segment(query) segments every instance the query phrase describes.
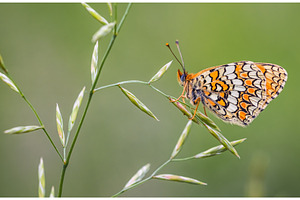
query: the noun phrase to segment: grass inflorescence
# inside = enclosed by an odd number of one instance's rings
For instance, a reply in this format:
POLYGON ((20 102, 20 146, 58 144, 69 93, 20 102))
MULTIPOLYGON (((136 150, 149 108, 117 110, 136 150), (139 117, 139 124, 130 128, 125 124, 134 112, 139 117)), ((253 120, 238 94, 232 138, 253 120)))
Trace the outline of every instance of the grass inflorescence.
MULTIPOLYGON (((94 44, 90 70, 91 74, 91 84, 88 92, 88 96, 84 96, 86 89, 85 85, 81 90, 73 105, 66 128, 63 122, 64 121, 58 104, 56 104, 56 123, 57 131, 61 144, 62 152, 58 151, 58 146, 54 143, 36 110, 10 75, 4 63, 3 59, 0 54, 0 69, 4 72, 0 72, 0 79, 12 89, 20 95, 28 105, 36 117, 39 124, 33 125, 17 126, 5 131, 6 134, 15 134, 26 133, 41 130, 44 132, 52 146, 62 162, 62 169, 58 188, 58 192, 55 196, 55 188, 51 187, 50 197, 62 197, 65 175, 70 164, 70 160, 88 110, 93 97, 98 91, 109 88, 116 87, 120 88, 121 92, 129 99, 132 104, 155 120, 159 121, 155 114, 139 99, 131 92, 125 89, 124 85, 129 84, 142 84, 161 94, 163 98, 171 103, 182 113, 187 117, 187 123, 172 151, 169 158, 158 167, 148 176, 146 176, 150 170, 150 165, 149 163, 140 168, 125 185, 122 190, 113 195, 113 198, 145 182, 153 179, 160 180, 174 181, 192 184, 203 185, 208 184, 194 178, 173 174, 159 174, 159 171, 171 162, 176 162, 210 157, 218 155, 227 150, 239 158, 239 155, 234 147, 242 142, 246 139, 242 139, 230 142, 221 134, 221 130, 210 118, 198 111, 193 118, 194 109, 189 105, 179 100, 174 102, 176 98, 167 94, 156 87, 152 85, 160 80, 167 71, 173 62, 171 61, 162 66, 155 75, 147 81, 135 80, 131 80, 123 81, 99 87, 96 87, 103 68, 118 35, 131 7, 131 3, 129 3, 120 21, 117 20, 117 3, 108 3, 109 15, 110 20, 106 19, 86 3, 81 3, 88 12, 94 18, 101 24, 100 28, 96 31, 91 40, 94 44), (203 125, 221 144, 199 153, 193 156, 182 158, 177 158, 184 146, 190 132, 193 123, 199 125, 203 125), (99 46, 99 41, 106 39, 110 34, 110 41, 100 61, 99 46), (78 116, 79 109, 83 109, 83 114, 78 116), (82 105, 82 99, 87 98, 85 105, 82 105), (70 135, 73 131, 74 137, 70 140, 70 135), (75 127, 77 118, 78 124, 75 127)), ((39 197, 45 197, 45 187, 46 181, 43 158, 41 157, 38 169, 39 183, 38 193, 39 197)))

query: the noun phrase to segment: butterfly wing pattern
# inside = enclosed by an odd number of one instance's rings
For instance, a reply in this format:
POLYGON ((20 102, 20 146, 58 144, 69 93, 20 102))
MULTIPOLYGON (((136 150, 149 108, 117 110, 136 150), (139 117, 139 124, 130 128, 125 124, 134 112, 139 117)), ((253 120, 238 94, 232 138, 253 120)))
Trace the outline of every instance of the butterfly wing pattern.
POLYGON ((199 99, 203 104, 206 107, 223 120, 230 123, 242 126, 245 126, 252 122, 258 115, 268 104, 272 99, 276 98, 283 88, 287 79, 287 72, 281 67, 277 65, 268 63, 257 63, 249 61, 242 61, 209 68, 201 71, 190 78, 187 84, 186 90, 187 98, 195 105, 199 99))
POLYGON ((265 108, 271 100, 275 99, 283 89, 284 86, 286 81, 287 81, 287 73, 285 69, 280 66, 274 64, 268 63, 256 63, 257 67, 263 72, 265 77, 266 77, 266 89, 267 89, 266 93, 267 99, 265 104, 263 108, 265 108))

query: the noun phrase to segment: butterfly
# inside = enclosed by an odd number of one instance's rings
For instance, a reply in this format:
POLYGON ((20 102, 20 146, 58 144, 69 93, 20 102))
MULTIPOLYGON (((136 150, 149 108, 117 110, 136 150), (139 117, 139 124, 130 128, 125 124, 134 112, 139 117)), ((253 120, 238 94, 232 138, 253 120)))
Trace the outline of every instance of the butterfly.
MULTIPOLYGON (((241 126, 248 126, 270 102, 277 97, 282 90, 287 80, 287 73, 284 68, 276 64, 247 61, 241 61, 208 68, 201 71, 195 74, 185 72, 184 64, 181 53, 180 53, 183 71, 178 70, 177 74, 177 78, 180 85, 183 86, 183 92, 177 100, 186 98, 190 100, 191 104, 196 105, 194 118, 200 102, 203 104, 205 113, 206 114, 205 108, 208 108, 211 112, 224 121, 241 126)), ((180 52, 178 41, 175 41, 179 51, 180 52)), ((171 49, 170 49, 173 55, 175 56, 171 49)))

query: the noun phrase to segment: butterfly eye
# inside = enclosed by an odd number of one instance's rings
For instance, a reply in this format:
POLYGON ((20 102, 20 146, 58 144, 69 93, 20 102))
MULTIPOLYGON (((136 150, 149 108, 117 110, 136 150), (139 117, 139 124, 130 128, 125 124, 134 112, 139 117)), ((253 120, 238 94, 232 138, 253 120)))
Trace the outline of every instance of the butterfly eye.
POLYGON ((182 82, 185 82, 186 78, 186 74, 184 72, 181 76, 181 78, 180 78, 182 82))

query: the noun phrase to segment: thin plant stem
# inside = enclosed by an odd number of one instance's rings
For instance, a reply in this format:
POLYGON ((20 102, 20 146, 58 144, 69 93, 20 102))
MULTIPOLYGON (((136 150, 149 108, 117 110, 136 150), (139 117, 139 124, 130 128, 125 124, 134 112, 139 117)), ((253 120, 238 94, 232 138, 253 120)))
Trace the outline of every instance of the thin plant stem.
POLYGON ((173 159, 171 160, 175 162, 178 161, 185 161, 193 159, 197 159, 196 158, 192 156, 191 157, 181 158, 173 159))
POLYGON ((131 3, 129 3, 125 12, 117 28, 117 31, 113 33, 112 37, 105 53, 100 64, 94 83, 93 83, 89 93, 89 97, 86 104, 83 115, 82 116, 80 122, 78 126, 73 140, 68 154, 63 166, 61 176, 58 197, 61 197, 62 193, 63 186, 65 174, 74 148, 77 140, 83 123, 85 118, 92 99, 96 85, 100 76, 102 69, 107 58, 110 52, 116 38, 124 21, 128 14, 129 10, 131 6, 131 3))
POLYGON ((150 86, 150 87, 158 92, 164 96, 168 98, 169 97, 171 96, 169 95, 168 95, 163 92, 152 85, 148 82, 137 80, 130 80, 126 81, 123 81, 107 85, 99 87, 99 88, 94 89, 94 92, 96 92, 103 89, 116 86, 124 84, 134 83, 138 83, 150 86))
POLYGON ((152 176, 155 176, 158 172, 159 171, 166 165, 172 161, 172 159, 169 159, 161 165, 148 177, 136 183, 125 189, 123 189, 117 193, 112 196, 113 197, 117 197, 126 191, 135 187, 147 181, 148 181, 154 177, 152 176))
MULTIPOLYGON (((116 22, 117 20, 117 3, 114 3, 114 15, 115 13, 114 18, 116 22)), ((114 35, 116 35, 118 31, 117 30, 117 25, 115 22, 115 27, 113 31, 114 31, 114 35)))
POLYGON ((68 165, 68 163, 67 163, 63 165, 63 167, 60 180, 60 185, 59 190, 58 197, 61 197, 62 193, 62 191, 64 180, 66 169, 68 165))
POLYGON ((115 83, 108 85, 107 85, 94 89, 94 92, 99 91, 99 90, 107 88, 116 86, 124 84, 133 83, 134 83, 148 84, 148 82, 137 80, 129 80, 127 81, 123 81, 115 83))
POLYGON ((42 121, 37 112, 33 106, 25 96, 24 94, 18 86, 11 77, 8 72, 6 73, 8 77, 14 84, 17 88, 19 92, 19 93, 24 100, 28 105, 33 112, 37 119, 41 127, 43 127, 42 129, 46 135, 51 144, 63 162, 63 158, 61 154, 58 150, 50 136, 47 131, 42 121))

